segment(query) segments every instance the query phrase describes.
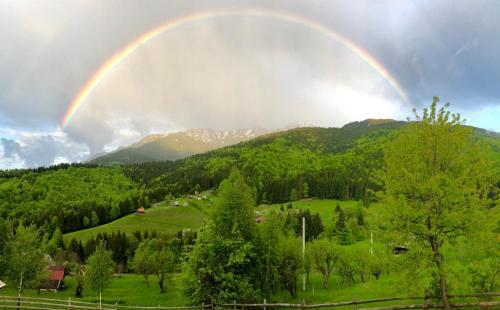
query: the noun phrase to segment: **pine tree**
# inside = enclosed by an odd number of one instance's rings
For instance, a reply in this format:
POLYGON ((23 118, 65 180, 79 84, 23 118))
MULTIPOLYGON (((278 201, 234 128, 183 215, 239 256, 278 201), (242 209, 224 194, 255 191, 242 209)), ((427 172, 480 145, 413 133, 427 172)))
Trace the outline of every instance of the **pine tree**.
POLYGON ((336 227, 337 231, 341 231, 345 230, 346 227, 345 222, 346 221, 345 214, 342 208, 339 207, 338 218, 337 217, 336 227))

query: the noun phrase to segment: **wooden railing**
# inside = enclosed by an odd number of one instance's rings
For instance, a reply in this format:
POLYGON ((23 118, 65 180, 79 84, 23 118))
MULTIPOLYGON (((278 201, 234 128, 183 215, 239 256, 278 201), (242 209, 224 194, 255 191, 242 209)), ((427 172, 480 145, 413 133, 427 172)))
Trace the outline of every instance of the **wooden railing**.
MULTIPOLYGON (((363 300, 357 300, 331 303, 313 304, 307 304, 304 300, 300 304, 286 303, 267 303, 265 299, 263 303, 245 304, 241 303, 217 304, 204 304, 196 306, 179 306, 175 307, 149 306, 133 306, 114 304, 102 304, 72 300, 70 297, 66 300, 62 299, 42 298, 18 296, 0 296, 0 309, 17 309, 60 310, 98 309, 107 310, 132 309, 141 310, 151 309, 166 310, 172 310, 176 309, 183 310, 198 309, 202 310, 225 309, 231 309, 235 310, 244 309, 264 309, 262 310, 283 308, 294 309, 298 308, 303 309, 331 308, 353 306, 357 309, 362 310, 385 310, 420 309, 435 309, 444 308, 437 297, 404 297, 382 298, 363 300), (421 300, 423 303, 412 303, 397 305, 391 305, 379 307, 358 308, 359 305, 364 305, 388 302, 403 301, 411 302, 413 300, 421 300)), ((500 292, 492 292, 488 293, 463 294, 459 295, 449 295, 449 299, 462 299, 461 301, 451 302, 451 308, 465 308, 478 307, 482 309, 491 308, 500 309, 500 300, 495 300, 500 296, 500 292), (463 301, 467 298, 479 298, 484 300, 474 301, 463 301)))
POLYGON ((212 305, 194 306, 163 307, 161 306, 135 306, 119 305, 118 303, 112 304, 84 302, 72 300, 71 298, 66 299, 41 298, 18 296, 0 296, 0 309, 28 309, 51 310, 77 310, 81 309, 84 310, 89 309, 96 310, 94 309, 108 310, 131 309, 145 309, 172 310, 181 309, 185 310, 196 309, 211 309, 212 305))

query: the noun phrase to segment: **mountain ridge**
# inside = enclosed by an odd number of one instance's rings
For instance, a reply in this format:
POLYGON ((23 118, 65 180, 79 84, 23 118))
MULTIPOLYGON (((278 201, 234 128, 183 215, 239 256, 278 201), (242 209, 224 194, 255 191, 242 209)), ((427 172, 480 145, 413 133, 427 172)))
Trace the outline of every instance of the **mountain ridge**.
POLYGON ((176 160, 215 149, 235 144, 252 139, 271 132, 272 130, 257 127, 249 129, 217 130, 201 128, 163 134, 154 134, 146 136, 137 142, 127 146, 121 146, 117 149, 108 153, 98 155, 86 161, 85 163, 101 165, 118 165, 148 162, 153 161, 176 160))

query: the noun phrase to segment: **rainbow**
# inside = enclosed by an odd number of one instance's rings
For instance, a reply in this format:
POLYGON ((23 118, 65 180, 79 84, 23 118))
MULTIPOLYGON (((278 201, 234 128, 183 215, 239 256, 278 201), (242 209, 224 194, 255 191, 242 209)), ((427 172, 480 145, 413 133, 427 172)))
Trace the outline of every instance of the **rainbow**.
POLYGON ((340 43, 362 59, 381 75, 391 86, 398 94, 405 103, 410 104, 410 100, 400 84, 380 62, 349 39, 319 23, 305 18, 301 16, 281 12, 259 9, 241 9, 231 10, 221 9, 223 10, 210 11, 179 17, 158 26, 141 35, 129 43, 123 48, 117 52, 103 64, 99 68, 78 92, 71 102, 61 122, 61 127, 66 127, 77 113, 91 93, 95 90, 104 77, 111 73, 115 67, 119 65, 136 50, 158 36, 164 33, 175 29, 187 24, 204 20, 227 16, 234 17, 262 17, 274 19, 299 25, 318 32, 335 41, 340 43))

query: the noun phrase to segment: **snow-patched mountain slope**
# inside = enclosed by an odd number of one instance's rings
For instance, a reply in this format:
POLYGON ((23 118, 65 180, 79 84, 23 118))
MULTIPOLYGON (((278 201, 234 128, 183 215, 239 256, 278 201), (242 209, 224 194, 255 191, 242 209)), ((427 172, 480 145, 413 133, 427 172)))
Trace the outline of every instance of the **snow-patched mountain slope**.
POLYGON ((185 131, 165 134, 156 134, 147 136, 138 142, 129 146, 121 147, 114 151, 104 155, 91 159, 88 163, 104 165, 140 163, 144 162, 166 160, 174 160, 201 153, 218 148, 235 144, 252 139, 271 132, 270 130, 259 128, 251 129, 224 130, 202 129, 190 129, 185 131))

